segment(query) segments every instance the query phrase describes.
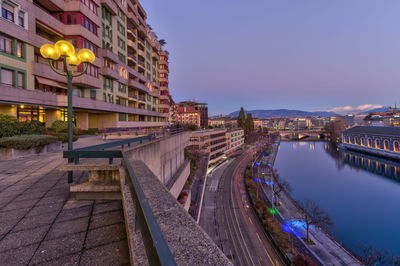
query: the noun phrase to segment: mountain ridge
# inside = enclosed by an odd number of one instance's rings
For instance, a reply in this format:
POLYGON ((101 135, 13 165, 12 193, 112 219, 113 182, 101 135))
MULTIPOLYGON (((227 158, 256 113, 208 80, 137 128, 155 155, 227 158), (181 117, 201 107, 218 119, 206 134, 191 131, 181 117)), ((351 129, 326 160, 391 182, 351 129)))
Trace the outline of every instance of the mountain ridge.
MULTIPOLYGON (((323 111, 304 111, 300 110, 280 109, 257 109, 255 110, 245 110, 245 114, 250 113, 251 113, 253 117, 261 118, 282 117, 304 117, 317 116, 326 117, 333 116, 337 116, 339 115, 333 112, 323 111)), ((237 117, 239 113, 239 110, 230 113, 225 116, 237 117)))

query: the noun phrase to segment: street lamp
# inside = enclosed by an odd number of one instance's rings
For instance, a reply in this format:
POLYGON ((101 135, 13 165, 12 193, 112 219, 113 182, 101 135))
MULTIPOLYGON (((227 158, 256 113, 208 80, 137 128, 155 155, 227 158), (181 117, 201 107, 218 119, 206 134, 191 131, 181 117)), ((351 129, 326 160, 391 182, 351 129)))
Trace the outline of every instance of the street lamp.
MULTIPOLYGON (((73 148, 73 137, 72 114, 72 81, 73 77, 77 77, 82 75, 86 73, 89 63, 93 63, 95 59, 94 53, 89 49, 80 49, 76 55, 75 48, 72 43, 64 40, 60 40, 53 45, 51 44, 45 44, 41 46, 40 51, 42 57, 49 60, 49 64, 53 71, 60 75, 65 76, 68 82, 68 108, 67 106, 68 114, 68 149, 70 152, 73 148), (54 65, 54 62, 59 60, 61 58, 63 62, 63 71, 58 70, 54 65), (75 68, 82 63, 84 64, 84 70, 81 72, 76 72, 75 68)), ((72 173, 71 170, 68 174, 68 183, 72 183, 72 173)))

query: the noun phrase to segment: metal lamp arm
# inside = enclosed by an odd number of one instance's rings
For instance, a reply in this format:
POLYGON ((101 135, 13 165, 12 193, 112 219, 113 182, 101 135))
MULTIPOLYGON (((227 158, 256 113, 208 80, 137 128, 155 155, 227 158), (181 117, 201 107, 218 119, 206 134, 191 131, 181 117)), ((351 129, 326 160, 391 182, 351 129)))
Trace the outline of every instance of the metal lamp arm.
POLYGON ((86 72, 88 68, 89 63, 88 65, 88 63, 84 63, 84 70, 81 72, 77 74, 73 74, 72 76, 74 77, 78 77, 86 73, 86 72))
POLYGON ((60 75, 64 76, 68 75, 64 72, 61 72, 53 66, 53 62, 55 62, 51 59, 49 59, 49 64, 53 71, 60 75))

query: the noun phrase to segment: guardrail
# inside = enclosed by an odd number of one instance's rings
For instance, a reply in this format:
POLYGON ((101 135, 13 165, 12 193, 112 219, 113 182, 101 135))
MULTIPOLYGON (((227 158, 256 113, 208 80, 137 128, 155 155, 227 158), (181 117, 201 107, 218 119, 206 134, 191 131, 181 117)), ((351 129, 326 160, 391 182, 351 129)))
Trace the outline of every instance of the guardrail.
POLYGON ((69 162, 73 162, 78 165, 80 158, 108 158, 111 165, 113 162, 113 158, 122 158, 121 150, 104 150, 109 148, 120 147, 124 149, 125 145, 129 147, 133 143, 139 142, 141 143, 145 140, 151 140, 156 138, 155 134, 150 134, 150 135, 139 137, 126 139, 107 143, 91 146, 63 152, 63 158, 68 158, 69 162))
POLYGON ((141 186, 135 175, 135 173, 126 155, 122 153, 123 162, 128 172, 131 183, 133 189, 133 193, 136 198, 137 206, 137 218, 141 228, 145 228, 147 230, 142 231, 142 235, 148 259, 149 265, 159 265, 172 266, 177 265, 173 255, 167 243, 152 211, 147 199, 141 186))

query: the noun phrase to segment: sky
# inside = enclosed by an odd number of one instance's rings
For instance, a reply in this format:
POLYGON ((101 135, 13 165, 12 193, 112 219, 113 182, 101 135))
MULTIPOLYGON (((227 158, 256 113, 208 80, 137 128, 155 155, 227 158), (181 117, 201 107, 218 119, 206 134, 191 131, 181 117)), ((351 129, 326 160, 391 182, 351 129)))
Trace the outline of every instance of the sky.
POLYGON ((165 39, 167 43, 166 48, 170 53, 170 91, 175 101, 192 99, 209 103, 209 114, 227 114, 236 110, 243 106, 246 110, 287 108, 310 111, 319 110, 335 110, 339 112, 391 105, 400 103, 400 0, 208 0, 142 0, 141 2, 148 15, 148 22, 161 40, 165 39))

